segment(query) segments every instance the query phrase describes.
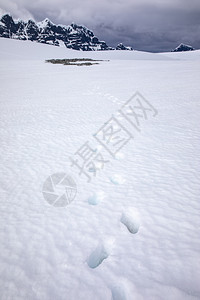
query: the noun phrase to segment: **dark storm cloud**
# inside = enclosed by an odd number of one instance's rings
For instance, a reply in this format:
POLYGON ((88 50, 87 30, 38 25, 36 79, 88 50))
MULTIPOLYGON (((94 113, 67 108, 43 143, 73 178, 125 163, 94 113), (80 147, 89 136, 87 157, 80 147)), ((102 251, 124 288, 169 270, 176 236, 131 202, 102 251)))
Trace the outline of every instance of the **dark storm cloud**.
POLYGON ((199 35, 200 29, 200 0, 114 0, 105 0, 99 1, 93 0, 34 0, 36 1, 20 0, 11 1, 4 0, 0 0, 0 6, 4 12, 9 12, 16 18, 26 19, 31 18, 37 21, 40 21, 47 17, 55 23, 65 24, 69 24, 73 22, 84 25, 93 30, 100 39, 105 40, 110 46, 116 46, 117 43, 122 42, 127 45, 131 45, 134 49, 150 51, 168 51, 174 48, 181 42, 190 44, 196 48, 200 48, 200 39, 199 35))

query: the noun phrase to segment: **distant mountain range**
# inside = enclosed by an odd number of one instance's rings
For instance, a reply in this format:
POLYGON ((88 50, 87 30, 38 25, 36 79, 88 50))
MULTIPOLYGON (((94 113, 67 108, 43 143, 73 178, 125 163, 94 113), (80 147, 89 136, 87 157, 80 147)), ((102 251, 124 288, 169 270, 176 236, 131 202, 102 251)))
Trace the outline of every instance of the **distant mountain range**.
POLYGON ((36 23, 32 20, 28 20, 27 22, 20 20, 13 20, 12 16, 8 14, 4 14, 0 20, 0 37, 24 40, 36 41, 40 43, 43 43, 57 46, 64 45, 68 48, 76 50, 90 51, 101 50, 134 50, 130 47, 125 47, 122 43, 118 44, 116 48, 109 47, 104 41, 99 41, 99 39, 95 36, 93 32, 84 26, 78 25, 74 23, 70 25, 57 25, 53 23, 47 18, 41 22, 36 23))

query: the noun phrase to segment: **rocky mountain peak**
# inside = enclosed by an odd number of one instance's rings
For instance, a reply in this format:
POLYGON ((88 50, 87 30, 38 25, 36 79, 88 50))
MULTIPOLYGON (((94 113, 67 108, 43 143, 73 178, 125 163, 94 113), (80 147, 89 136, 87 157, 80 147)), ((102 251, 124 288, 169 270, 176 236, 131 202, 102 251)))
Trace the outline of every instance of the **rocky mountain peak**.
MULTIPOLYGON (((10 38, 24 40, 29 40, 53 45, 58 46, 64 43, 66 47, 71 49, 87 51, 102 50, 114 50, 114 48, 108 46, 105 41, 100 41, 94 34, 91 30, 84 26, 73 23, 67 26, 65 25, 57 25, 53 23, 47 18, 42 21, 37 23, 32 20, 28 20, 27 22, 20 20, 13 20, 12 16, 8 14, 1 17, 0 24, 0 37, 10 38)), ((122 44, 119 44, 116 49, 119 50, 132 50, 132 47, 126 47, 122 44)))

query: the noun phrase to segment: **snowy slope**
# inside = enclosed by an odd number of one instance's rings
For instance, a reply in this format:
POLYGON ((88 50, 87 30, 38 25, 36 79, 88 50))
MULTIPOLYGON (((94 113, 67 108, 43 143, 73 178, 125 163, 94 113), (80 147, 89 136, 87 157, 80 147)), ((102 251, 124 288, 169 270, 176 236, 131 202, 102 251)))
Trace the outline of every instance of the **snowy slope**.
POLYGON ((197 51, 186 53, 154 54, 135 52, 102 52, 82 53, 57 47, 13 40, 0 39, 0 58, 1 62, 0 77, 1 86, 0 95, 1 182, 0 229, 0 292, 2 300, 14 299, 65 300, 117 300, 200 299, 200 244, 199 237, 200 215, 199 189, 200 141, 200 114, 199 87, 200 63, 197 51), (75 200, 65 207, 57 208, 48 204, 43 197, 42 190, 43 184, 49 175, 62 171, 73 177, 77 185, 77 194, 75 200), (99 145, 93 136, 112 115, 118 118, 134 136, 121 150, 115 158, 99 145), (138 132, 125 120, 118 116, 118 110, 136 91, 140 92, 159 113, 154 117, 148 116, 148 120, 142 120, 142 132, 138 132), (75 158, 75 153, 87 140, 92 148, 101 150, 107 162, 89 184, 84 175, 79 176, 79 170, 71 164, 69 157, 75 158), (62 58, 83 57, 111 59, 89 67, 68 66, 47 64, 44 60, 50 58, 62 58))

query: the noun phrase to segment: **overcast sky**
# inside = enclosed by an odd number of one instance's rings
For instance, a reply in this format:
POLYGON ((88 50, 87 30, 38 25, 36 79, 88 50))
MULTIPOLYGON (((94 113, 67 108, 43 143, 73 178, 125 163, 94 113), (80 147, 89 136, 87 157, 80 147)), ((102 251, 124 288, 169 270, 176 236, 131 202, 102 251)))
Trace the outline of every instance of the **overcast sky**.
POLYGON ((182 42, 191 45, 196 48, 200 48, 200 0, 97 0, 25 0, 0 0, 1 14, 9 11, 14 18, 20 18, 26 20, 31 18, 36 21, 40 21, 47 17, 54 23, 68 25, 74 22, 85 26, 94 31, 98 38, 106 41, 109 46, 115 46, 120 42, 131 46, 137 50, 154 51, 152 52, 167 51, 173 49, 182 42))

